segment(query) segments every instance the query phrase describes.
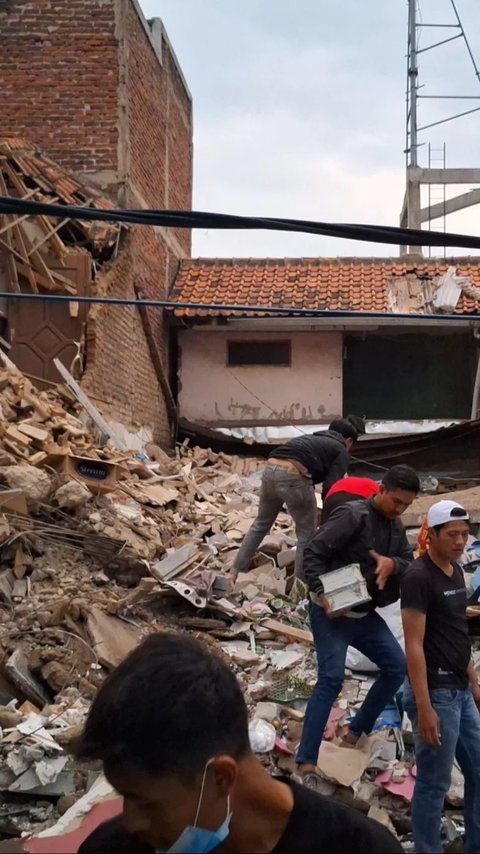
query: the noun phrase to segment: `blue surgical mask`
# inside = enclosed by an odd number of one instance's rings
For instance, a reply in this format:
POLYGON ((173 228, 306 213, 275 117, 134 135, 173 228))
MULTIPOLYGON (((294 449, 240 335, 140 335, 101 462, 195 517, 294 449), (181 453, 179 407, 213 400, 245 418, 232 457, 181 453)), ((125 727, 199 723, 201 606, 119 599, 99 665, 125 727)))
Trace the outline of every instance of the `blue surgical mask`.
MULTIPOLYGON (((204 770, 198 804, 195 818, 193 826, 187 826, 183 831, 176 841, 168 850, 167 854, 207 854, 219 846, 228 836, 232 814, 230 810, 230 797, 227 798, 227 813, 224 821, 219 828, 215 831, 199 827, 197 825, 202 803, 207 771, 209 767, 214 760, 212 758, 206 765, 204 770)), ((157 850, 156 854, 161 854, 157 850)))

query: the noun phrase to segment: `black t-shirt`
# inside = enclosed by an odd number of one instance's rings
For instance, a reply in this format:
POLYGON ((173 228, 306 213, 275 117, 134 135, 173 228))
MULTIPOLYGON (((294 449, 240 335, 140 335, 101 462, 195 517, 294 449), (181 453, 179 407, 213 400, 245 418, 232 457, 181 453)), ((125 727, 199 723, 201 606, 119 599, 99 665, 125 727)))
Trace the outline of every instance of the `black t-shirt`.
MULTIPOLYGON (((302 786, 285 780, 291 786, 294 797, 294 806, 289 822, 283 835, 273 850, 271 854, 316 854, 320 851, 332 854, 401 854, 402 848, 394 836, 382 825, 351 808, 324 797, 302 786)), ((80 847, 78 854, 149 854, 153 854, 154 849, 138 841, 123 828, 121 816, 102 825, 90 835, 80 847)))
POLYGON ((426 614, 426 622, 424 647, 429 688, 445 688, 464 691, 468 686, 467 671, 471 656, 471 651, 466 614, 467 598, 463 573, 458 564, 453 564, 453 575, 449 578, 431 559, 427 554, 413 562, 401 580, 401 609, 410 609, 426 614))

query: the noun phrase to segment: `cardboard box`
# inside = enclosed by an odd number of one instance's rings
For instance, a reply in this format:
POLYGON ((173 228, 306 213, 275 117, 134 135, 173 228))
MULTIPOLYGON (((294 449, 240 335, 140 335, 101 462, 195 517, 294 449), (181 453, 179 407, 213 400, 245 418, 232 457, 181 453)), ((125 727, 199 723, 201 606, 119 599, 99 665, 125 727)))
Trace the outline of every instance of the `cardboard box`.
POLYGON ((69 454, 62 459, 61 470, 72 478, 85 484, 90 490, 94 494, 109 492, 115 489, 117 482, 118 468, 117 464, 105 461, 86 457, 80 457, 69 454))

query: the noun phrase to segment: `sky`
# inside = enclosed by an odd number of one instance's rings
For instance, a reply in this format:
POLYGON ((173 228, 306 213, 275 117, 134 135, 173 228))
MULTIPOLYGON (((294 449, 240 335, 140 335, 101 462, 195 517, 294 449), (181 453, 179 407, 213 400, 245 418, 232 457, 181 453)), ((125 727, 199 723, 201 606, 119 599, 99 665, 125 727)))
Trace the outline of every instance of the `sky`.
MULTIPOLYGON (((407 0, 243 0, 140 0, 145 16, 162 18, 194 99, 194 209, 254 216, 278 216, 327 221, 397 225, 405 187, 405 117, 407 0)), ((195 231, 193 243, 193 256, 301 257, 314 256, 397 255, 398 248, 318 236, 255 231, 239 232, 195 231)), ((421 95, 480 95, 480 86, 462 39, 457 40, 420 56, 421 95)), ((447 166, 479 167, 480 112, 421 133, 420 165, 428 167, 428 143, 437 150, 446 142, 447 166)), ((480 67, 480 9, 477 0, 455 0, 475 58, 480 67)), ((479 105, 476 101, 423 100, 420 104, 420 124, 426 124, 479 105)), ((425 23, 456 23, 450 0, 420 0, 420 18, 425 23)), ((480 206, 448 217, 447 230, 480 235, 480 206)), ((456 33, 452 30, 425 28, 419 33, 421 49, 456 33)), ((432 188, 432 204, 443 197, 441 188, 432 188)), ((447 188, 450 196, 470 188, 447 188)), ((434 224, 443 231, 443 220, 434 224)))

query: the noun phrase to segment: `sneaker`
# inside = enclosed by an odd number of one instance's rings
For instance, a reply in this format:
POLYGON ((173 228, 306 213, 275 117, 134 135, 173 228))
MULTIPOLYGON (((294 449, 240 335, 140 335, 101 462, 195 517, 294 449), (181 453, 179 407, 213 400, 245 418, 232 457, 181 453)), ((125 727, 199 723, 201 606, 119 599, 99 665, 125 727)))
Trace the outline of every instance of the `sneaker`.
POLYGON ((325 781, 317 774, 314 772, 309 772, 301 776, 301 781, 302 785, 320 794, 323 794, 324 785, 325 781))

